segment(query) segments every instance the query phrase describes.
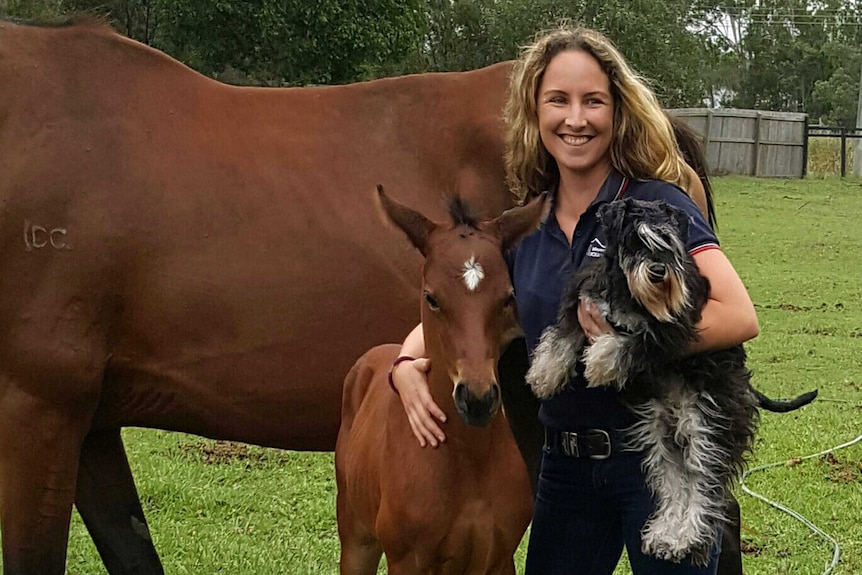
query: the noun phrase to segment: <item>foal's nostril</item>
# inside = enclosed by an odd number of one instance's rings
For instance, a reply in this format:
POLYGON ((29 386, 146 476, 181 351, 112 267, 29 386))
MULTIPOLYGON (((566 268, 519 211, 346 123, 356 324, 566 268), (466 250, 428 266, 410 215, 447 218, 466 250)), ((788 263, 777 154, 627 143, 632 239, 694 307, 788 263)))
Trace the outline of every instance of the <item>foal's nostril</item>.
POLYGON ((500 398, 501 393, 499 384, 494 383, 491 387, 488 393, 491 405, 496 405, 500 398))
POLYGON ((457 411, 464 421, 470 425, 482 426, 487 425, 496 413, 500 403, 501 392, 499 384, 495 383, 489 388, 487 392, 480 397, 476 396, 465 384, 460 383, 455 386, 453 395, 457 411))
POLYGON ((659 283, 663 281, 665 277, 666 270, 666 266, 664 264, 656 263, 650 263, 647 268, 649 280, 654 283, 659 283))

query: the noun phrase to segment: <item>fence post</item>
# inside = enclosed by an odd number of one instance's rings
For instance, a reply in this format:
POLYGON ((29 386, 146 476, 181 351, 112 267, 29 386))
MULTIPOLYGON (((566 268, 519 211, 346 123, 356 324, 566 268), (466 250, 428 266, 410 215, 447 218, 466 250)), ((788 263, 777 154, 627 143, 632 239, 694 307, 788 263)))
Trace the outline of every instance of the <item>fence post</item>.
POLYGON ((758 111, 756 114, 755 124, 753 166, 753 176, 758 178, 759 174, 760 147, 761 137, 761 127, 762 113, 758 111))
POLYGON ((846 135, 847 131, 845 127, 840 127, 840 175, 843 179, 846 174, 846 135))
POLYGON ((709 107, 706 111, 705 130, 703 136, 703 142, 704 154, 707 159, 709 159, 709 153, 710 137, 713 114, 713 110, 709 107))
POLYGON ((803 124, 803 134, 802 167, 802 173, 801 177, 803 178, 807 176, 807 170, 809 150, 809 128, 808 117, 806 114, 803 124))

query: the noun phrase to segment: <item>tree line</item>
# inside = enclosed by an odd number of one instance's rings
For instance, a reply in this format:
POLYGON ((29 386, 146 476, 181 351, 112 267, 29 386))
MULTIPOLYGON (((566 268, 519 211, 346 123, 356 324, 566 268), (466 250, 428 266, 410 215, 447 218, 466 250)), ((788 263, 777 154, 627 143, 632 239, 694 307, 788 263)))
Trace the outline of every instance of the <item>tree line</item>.
POLYGON ((466 70, 517 57, 519 49, 538 32, 565 20, 601 30, 611 38, 640 73, 650 80, 666 107, 719 106, 808 113, 814 122, 847 127, 855 126, 862 57, 862 5, 854 0, 265 0, 0 0, 0 16, 41 20, 85 12, 107 19, 119 32, 164 51, 202 73, 227 82, 273 86, 344 83, 417 72, 466 70))

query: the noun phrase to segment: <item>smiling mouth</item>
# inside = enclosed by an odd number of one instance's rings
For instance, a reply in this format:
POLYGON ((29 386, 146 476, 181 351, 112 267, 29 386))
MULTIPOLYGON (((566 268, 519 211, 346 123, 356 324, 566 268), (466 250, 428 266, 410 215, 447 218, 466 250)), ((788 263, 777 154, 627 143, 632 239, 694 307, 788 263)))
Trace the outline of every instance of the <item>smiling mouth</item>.
POLYGON ((562 134, 560 137, 566 145, 579 146, 583 145, 589 142, 592 138, 592 136, 578 136, 562 134))

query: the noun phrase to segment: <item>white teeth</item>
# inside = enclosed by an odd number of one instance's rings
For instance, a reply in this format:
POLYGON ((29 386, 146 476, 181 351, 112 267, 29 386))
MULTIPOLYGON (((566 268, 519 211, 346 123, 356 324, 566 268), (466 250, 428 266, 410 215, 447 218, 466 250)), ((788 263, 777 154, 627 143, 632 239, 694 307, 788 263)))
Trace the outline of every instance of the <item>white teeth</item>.
POLYGON ((590 136, 582 136, 562 135, 561 137, 565 143, 569 145, 573 145, 577 146, 585 144, 590 140, 590 136))

